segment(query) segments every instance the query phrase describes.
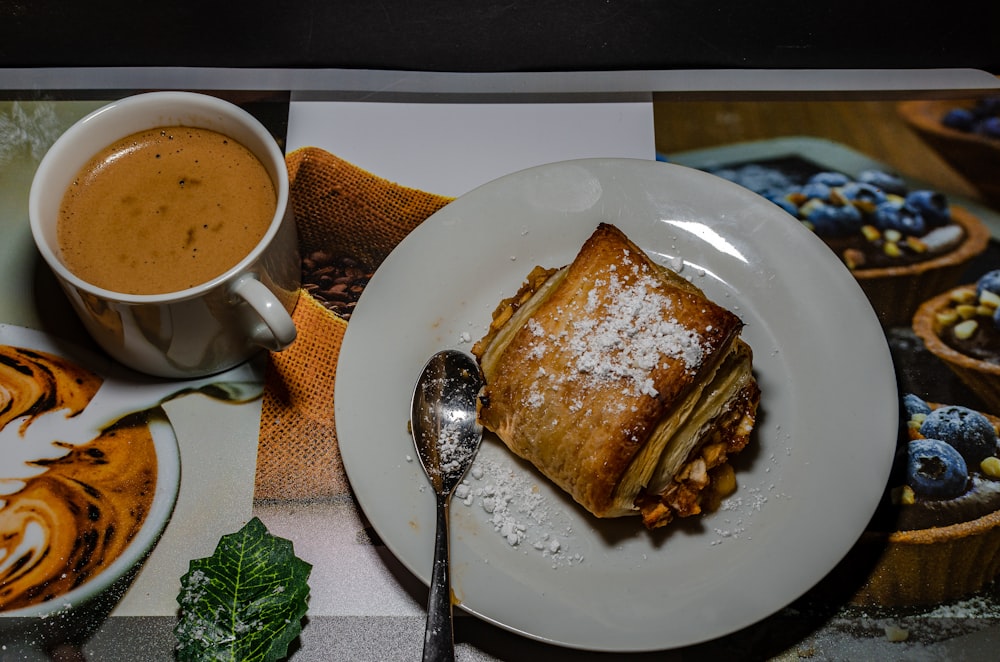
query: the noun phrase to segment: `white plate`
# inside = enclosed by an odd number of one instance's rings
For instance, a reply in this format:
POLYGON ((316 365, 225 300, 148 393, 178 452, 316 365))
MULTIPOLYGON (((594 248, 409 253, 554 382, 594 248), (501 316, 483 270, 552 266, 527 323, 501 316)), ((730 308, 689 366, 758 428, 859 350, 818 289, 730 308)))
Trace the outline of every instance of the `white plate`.
MULTIPOLYGON (((865 527, 885 486, 894 448, 897 422, 897 392, 889 351, 875 315, 857 283, 824 244, 772 204, 742 188, 702 172, 675 165, 626 159, 590 159, 545 165, 508 175, 462 196, 425 221, 383 263, 369 283, 350 321, 339 359, 335 399, 338 436, 344 464, 359 503, 388 548, 426 584, 431 566, 435 501, 412 451, 407 422, 412 386, 428 356, 445 347, 465 348, 483 333, 500 298, 514 292, 533 265, 558 266, 569 262, 600 221, 613 222, 658 262, 677 266, 714 300, 742 316, 763 395, 755 440, 738 460, 738 492, 716 513, 649 535, 636 517, 609 521, 592 518, 525 464, 513 462, 497 439, 487 436, 479 459, 509 464, 518 477, 535 485, 562 544, 556 556, 525 543, 513 547, 494 529, 483 507, 456 502, 452 508, 453 590, 464 609, 504 628, 540 640, 587 650, 634 651, 678 647, 722 636, 764 618, 803 594, 835 566, 865 527)), ((469 479, 475 489, 495 478, 469 479)))

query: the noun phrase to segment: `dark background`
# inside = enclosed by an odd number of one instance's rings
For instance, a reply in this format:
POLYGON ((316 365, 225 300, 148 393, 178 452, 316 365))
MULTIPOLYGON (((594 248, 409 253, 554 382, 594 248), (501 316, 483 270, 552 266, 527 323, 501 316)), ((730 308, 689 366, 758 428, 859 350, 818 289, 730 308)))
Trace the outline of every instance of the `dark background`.
POLYGON ((727 68, 899 68, 970 67, 1000 73, 1000 2, 932 2, 832 0, 751 0, 719 2, 692 0, 331 0, 163 2, 107 0, 0 0, 0 67, 107 66, 178 66, 378 69, 455 72, 499 72, 727 68))

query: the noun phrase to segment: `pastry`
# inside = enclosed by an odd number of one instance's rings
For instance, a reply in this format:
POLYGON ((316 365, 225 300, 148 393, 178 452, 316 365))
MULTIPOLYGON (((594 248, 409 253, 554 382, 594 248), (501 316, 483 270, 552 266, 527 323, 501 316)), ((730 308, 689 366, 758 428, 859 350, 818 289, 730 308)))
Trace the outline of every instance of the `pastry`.
POLYGON ((616 227, 601 223, 569 266, 557 269, 535 268, 517 294, 499 303, 487 334, 472 348, 487 380, 478 417, 485 428, 494 432, 512 452, 529 462, 598 518, 641 514, 646 528, 658 528, 678 517, 693 516, 736 483, 727 459, 747 445, 755 418, 760 393, 752 371, 752 350, 739 336, 743 324, 737 316, 707 299, 699 289, 669 269, 657 265, 616 227))
POLYGON ((942 361, 961 381, 981 399, 991 413, 1000 413, 1000 311, 1000 269, 983 274, 974 284, 963 285, 931 298, 922 304, 913 319, 913 329, 929 351, 942 361))

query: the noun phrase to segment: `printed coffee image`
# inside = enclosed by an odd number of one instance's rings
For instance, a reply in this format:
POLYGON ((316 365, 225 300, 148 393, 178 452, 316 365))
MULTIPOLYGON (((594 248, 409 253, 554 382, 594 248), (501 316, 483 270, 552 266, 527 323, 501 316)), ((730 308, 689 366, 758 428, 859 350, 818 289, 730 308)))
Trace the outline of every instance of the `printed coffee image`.
POLYGON ((218 132, 193 127, 162 127, 133 134, 105 148, 83 167, 63 197, 58 225, 58 239, 62 260, 73 273, 90 283, 109 290, 130 294, 157 294, 183 290, 208 281, 233 267, 259 243, 272 221, 276 206, 276 190, 263 164, 242 144, 218 132))
POLYGON ((52 412, 74 415, 84 409, 103 382, 100 377, 56 355, 0 344, 0 425, 7 447, 0 448, 0 612, 46 602, 85 583, 118 558, 138 532, 150 510, 157 479, 157 460, 151 432, 139 416, 124 419, 88 442, 74 445, 60 440, 38 440, 10 432, 24 432, 36 418, 52 412))

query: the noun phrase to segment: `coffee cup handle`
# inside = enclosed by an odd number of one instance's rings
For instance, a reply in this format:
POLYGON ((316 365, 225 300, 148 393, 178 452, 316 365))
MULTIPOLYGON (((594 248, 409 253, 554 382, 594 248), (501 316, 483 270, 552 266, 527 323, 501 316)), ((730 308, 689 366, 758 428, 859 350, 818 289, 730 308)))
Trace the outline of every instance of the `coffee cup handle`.
POLYGON ((272 351, 279 351, 290 345, 296 338, 296 328, 291 317, 272 292, 262 282, 248 273, 236 281, 232 288, 232 293, 247 303, 256 313, 263 324, 258 326, 252 337, 255 342, 272 351))

